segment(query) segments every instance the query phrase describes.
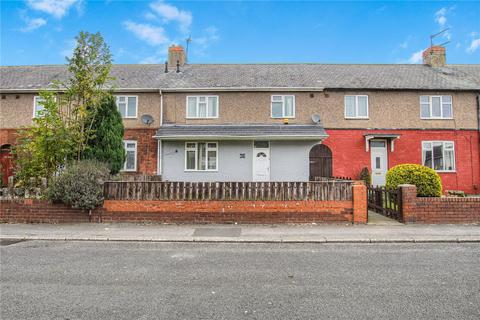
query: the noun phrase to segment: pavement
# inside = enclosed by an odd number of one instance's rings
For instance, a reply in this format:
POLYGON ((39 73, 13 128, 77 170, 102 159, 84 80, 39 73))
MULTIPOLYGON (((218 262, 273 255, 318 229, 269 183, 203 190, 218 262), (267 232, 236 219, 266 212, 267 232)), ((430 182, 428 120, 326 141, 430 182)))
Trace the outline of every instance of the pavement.
POLYGON ((479 320, 480 311, 480 246, 475 243, 398 243, 361 244, 289 243, 171 243, 147 242, 46 241, 32 240, 0 245, 1 286, 0 315, 1 320, 100 319, 111 320, 182 319, 196 320, 245 319, 356 319, 360 320, 411 319, 479 320))
POLYGON ((395 223, 364 225, 317 225, 311 224, 303 225, 182 225, 121 223, 107 224, 88 223, 70 224, 6 224, 0 225, 0 239, 53 240, 109 241, 142 241, 165 242, 254 242, 273 243, 278 242, 295 243, 299 242, 310 243, 377 243, 434 242, 480 242, 480 225, 406 225, 395 223))

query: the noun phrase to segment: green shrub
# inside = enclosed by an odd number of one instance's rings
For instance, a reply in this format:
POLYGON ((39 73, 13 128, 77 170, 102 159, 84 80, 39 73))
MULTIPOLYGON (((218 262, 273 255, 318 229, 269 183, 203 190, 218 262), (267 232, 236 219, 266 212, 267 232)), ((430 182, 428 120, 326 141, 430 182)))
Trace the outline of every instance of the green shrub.
POLYGON ((359 180, 360 180, 364 181, 367 186, 371 185, 371 176, 368 168, 366 167, 364 167, 361 171, 359 176, 359 180))
POLYGON ((74 208, 89 210, 93 209, 103 203, 103 182, 108 179, 110 170, 106 164, 90 160, 83 160, 69 165, 60 175, 54 178, 52 183, 47 192, 47 197, 50 201, 57 202, 62 202, 74 208))
POLYGON ((387 172, 386 179, 386 184, 387 188, 397 189, 400 184, 411 184, 417 186, 417 196, 424 197, 440 197, 442 193, 442 185, 440 177, 433 169, 417 164, 401 164, 403 165, 398 165, 392 168, 387 172))

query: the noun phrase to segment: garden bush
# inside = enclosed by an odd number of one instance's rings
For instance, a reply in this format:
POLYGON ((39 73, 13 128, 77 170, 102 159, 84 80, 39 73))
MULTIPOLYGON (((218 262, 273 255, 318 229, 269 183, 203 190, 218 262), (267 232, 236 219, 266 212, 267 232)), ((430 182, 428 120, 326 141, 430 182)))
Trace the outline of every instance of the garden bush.
POLYGON ((50 201, 57 202, 62 202, 74 208, 89 210, 93 209, 103 203, 103 184, 109 177, 110 170, 106 164, 91 160, 84 160, 67 165, 66 169, 53 179, 51 186, 47 189, 47 197, 50 201))
POLYGON ((367 186, 371 185, 371 176, 368 168, 366 167, 364 167, 361 171, 359 175, 359 180, 360 180, 364 181, 367 186))
POLYGON ((392 168, 387 172, 386 179, 386 184, 387 188, 397 189, 400 184, 411 184, 417 186, 417 196, 424 197, 440 197, 442 193, 442 185, 440 177, 436 171, 430 168, 416 164, 401 164, 403 165, 398 165, 392 168))

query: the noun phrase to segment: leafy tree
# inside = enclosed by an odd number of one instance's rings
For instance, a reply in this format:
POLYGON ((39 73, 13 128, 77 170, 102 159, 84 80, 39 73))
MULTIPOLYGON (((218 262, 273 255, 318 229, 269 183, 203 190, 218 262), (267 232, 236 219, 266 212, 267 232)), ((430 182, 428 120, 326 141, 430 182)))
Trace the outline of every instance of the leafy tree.
POLYGON ((16 173, 18 180, 21 185, 30 186, 32 178, 38 183, 43 176, 49 181, 59 169, 65 164, 65 160, 71 157, 75 150, 75 146, 71 132, 64 121, 55 94, 51 92, 44 91, 40 93, 41 100, 39 103, 44 107, 33 120, 33 125, 29 127, 19 130, 16 147, 13 149, 16 156, 16 173))
POLYGON ((121 116, 117 108, 114 97, 110 95, 104 98, 98 107, 91 127, 93 134, 87 142, 87 146, 84 157, 87 159, 94 159, 107 164, 110 170, 111 174, 117 174, 122 168, 125 161, 125 152, 123 140, 124 132, 124 128, 121 116))
POLYGON ((77 146, 77 159, 81 159, 85 150, 87 142, 94 133, 93 129, 98 107, 102 101, 109 93, 106 89, 108 81, 114 79, 109 76, 112 62, 112 57, 108 47, 100 33, 92 34, 83 31, 76 37, 77 45, 71 58, 67 58, 68 64, 68 70, 71 76, 66 82, 58 84, 58 87, 65 90, 63 102, 67 113, 67 124, 75 134, 74 136, 77 146))
POLYGON ((56 96, 52 93, 46 92, 41 93, 43 100, 44 109, 37 118, 35 118, 31 127, 20 130, 16 148, 15 148, 17 168, 16 174, 21 184, 29 184, 33 177, 37 179, 45 176, 48 181, 73 158, 79 159, 83 158, 87 144, 95 135, 93 126, 96 122, 97 110, 101 102, 106 97, 111 95, 107 87, 108 82, 113 79, 109 76, 112 60, 108 47, 99 33, 93 34, 81 31, 77 37, 77 45, 71 58, 67 58, 70 77, 64 82, 56 82, 49 88, 62 93, 56 96))

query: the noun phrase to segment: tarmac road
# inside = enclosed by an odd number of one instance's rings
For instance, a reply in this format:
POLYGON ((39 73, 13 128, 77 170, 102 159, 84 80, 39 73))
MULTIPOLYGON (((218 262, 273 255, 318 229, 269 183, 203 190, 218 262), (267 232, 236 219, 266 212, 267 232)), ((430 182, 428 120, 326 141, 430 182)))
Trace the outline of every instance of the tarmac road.
POLYGON ((192 243, 29 241, 14 243, 3 240, 0 248, 1 286, 1 319, 244 319, 480 319, 480 247, 479 243, 385 244, 370 244, 192 243))

